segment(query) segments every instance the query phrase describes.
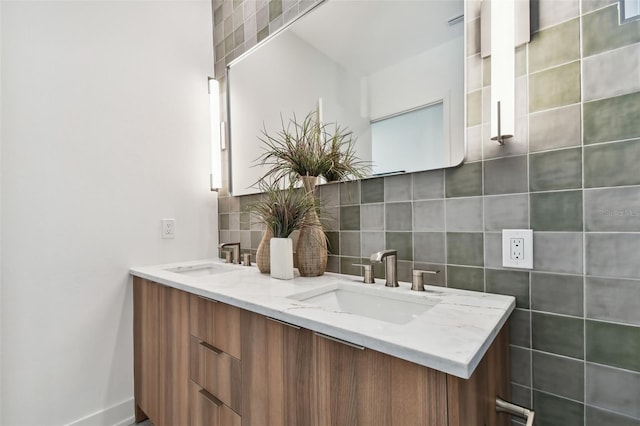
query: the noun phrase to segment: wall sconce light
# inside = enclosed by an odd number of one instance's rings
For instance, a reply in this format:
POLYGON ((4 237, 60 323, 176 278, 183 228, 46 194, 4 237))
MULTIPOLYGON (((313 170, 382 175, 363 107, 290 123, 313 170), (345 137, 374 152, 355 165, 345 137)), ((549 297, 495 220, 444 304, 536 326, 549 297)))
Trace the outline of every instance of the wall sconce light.
POLYGON ((481 30, 482 58, 491 55, 491 139, 503 145, 506 139, 514 137, 515 131, 515 47, 530 41, 529 10, 529 0, 483 0, 481 11, 481 30))
POLYGON ((211 143, 211 163, 210 186, 211 191, 219 191, 222 187, 221 141, 224 139, 222 134, 224 127, 220 120, 220 116, 219 85, 218 81, 213 78, 208 78, 208 87, 210 106, 211 143))

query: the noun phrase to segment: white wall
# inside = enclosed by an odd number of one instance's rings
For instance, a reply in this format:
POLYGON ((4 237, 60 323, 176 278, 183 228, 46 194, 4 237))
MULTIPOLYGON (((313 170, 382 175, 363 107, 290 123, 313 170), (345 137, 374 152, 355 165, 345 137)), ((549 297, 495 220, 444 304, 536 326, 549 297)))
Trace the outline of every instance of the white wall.
POLYGON ((132 359, 132 295, 128 268, 135 264, 150 264, 214 256, 217 243, 217 197, 207 189, 210 159, 207 87, 207 76, 213 74, 211 14, 210 1, 108 1, 2 2, 1 29, 2 66, 1 251, 2 425, 61 425, 91 416, 78 424, 113 424, 130 421, 133 391, 132 359), (160 218, 176 218, 176 239, 160 240, 160 218))
POLYGON ((381 70, 369 76, 370 118, 374 120, 393 114, 445 99, 444 112, 445 120, 449 120, 450 127, 445 129, 445 138, 449 136, 449 166, 456 165, 461 162, 465 154, 464 141, 464 46, 464 37, 460 36, 445 43, 409 59, 381 70))

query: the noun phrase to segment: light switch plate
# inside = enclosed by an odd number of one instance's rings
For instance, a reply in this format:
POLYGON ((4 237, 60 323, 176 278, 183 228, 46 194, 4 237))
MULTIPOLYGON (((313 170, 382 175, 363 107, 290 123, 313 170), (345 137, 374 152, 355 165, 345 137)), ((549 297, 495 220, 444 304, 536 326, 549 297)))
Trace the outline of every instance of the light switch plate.
POLYGON ((504 267, 526 269, 533 269, 533 231, 524 229, 504 229, 502 232, 502 254, 503 260, 502 264, 504 267))

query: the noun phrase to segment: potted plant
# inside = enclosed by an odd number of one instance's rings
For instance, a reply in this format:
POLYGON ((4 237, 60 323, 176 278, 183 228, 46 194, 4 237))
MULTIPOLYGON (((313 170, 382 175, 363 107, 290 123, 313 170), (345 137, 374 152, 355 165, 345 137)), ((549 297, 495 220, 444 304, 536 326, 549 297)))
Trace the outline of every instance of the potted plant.
MULTIPOLYGON (((264 178, 279 181, 286 178, 292 185, 300 181, 307 193, 314 194, 318 178, 322 176, 329 181, 343 180, 349 177, 362 178, 367 163, 360 160, 355 154, 354 140, 350 131, 335 124, 330 132, 330 125, 319 123, 317 111, 313 110, 300 122, 295 115, 286 125, 282 118, 282 128, 274 134, 269 134, 265 128, 261 140, 265 145, 263 154, 258 159, 260 164, 268 168, 264 178)), ((318 276, 323 274, 326 269, 327 259, 327 245, 325 236, 316 211, 308 212, 308 222, 316 225, 306 226, 301 230, 296 251, 299 271, 302 276, 318 276)))
POLYGON ((316 206, 313 196, 303 189, 295 189, 291 184, 284 188, 280 188, 277 182, 269 184, 263 181, 260 185, 264 193, 261 200, 250 205, 249 209, 266 225, 266 231, 256 253, 256 262, 261 272, 270 272, 272 277, 282 279, 293 279, 293 251, 292 240, 288 237, 296 230, 317 225, 311 212, 315 211, 316 206))

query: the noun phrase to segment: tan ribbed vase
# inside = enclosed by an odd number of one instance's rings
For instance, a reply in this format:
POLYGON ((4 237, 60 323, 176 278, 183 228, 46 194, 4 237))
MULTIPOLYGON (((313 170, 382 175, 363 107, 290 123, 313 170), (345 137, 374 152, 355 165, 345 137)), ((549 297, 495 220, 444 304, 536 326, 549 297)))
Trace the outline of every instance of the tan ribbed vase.
POLYGON ((263 235, 262 239, 258 247, 256 254, 256 263, 258 268, 261 273, 270 273, 270 241, 273 236, 273 231, 269 228, 267 228, 263 235))
MULTIPOLYGON (((308 222, 319 224, 303 227, 300 231, 296 250, 297 266, 301 276, 310 277, 323 275, 326 269, 328 254, 326 238, 318 219, 317 213, 313 211, 309 213, 308 222)), ((315 192, 317 177, 307 176, 302 176, 301 179, 305 189, 313 195, 315 192)))

